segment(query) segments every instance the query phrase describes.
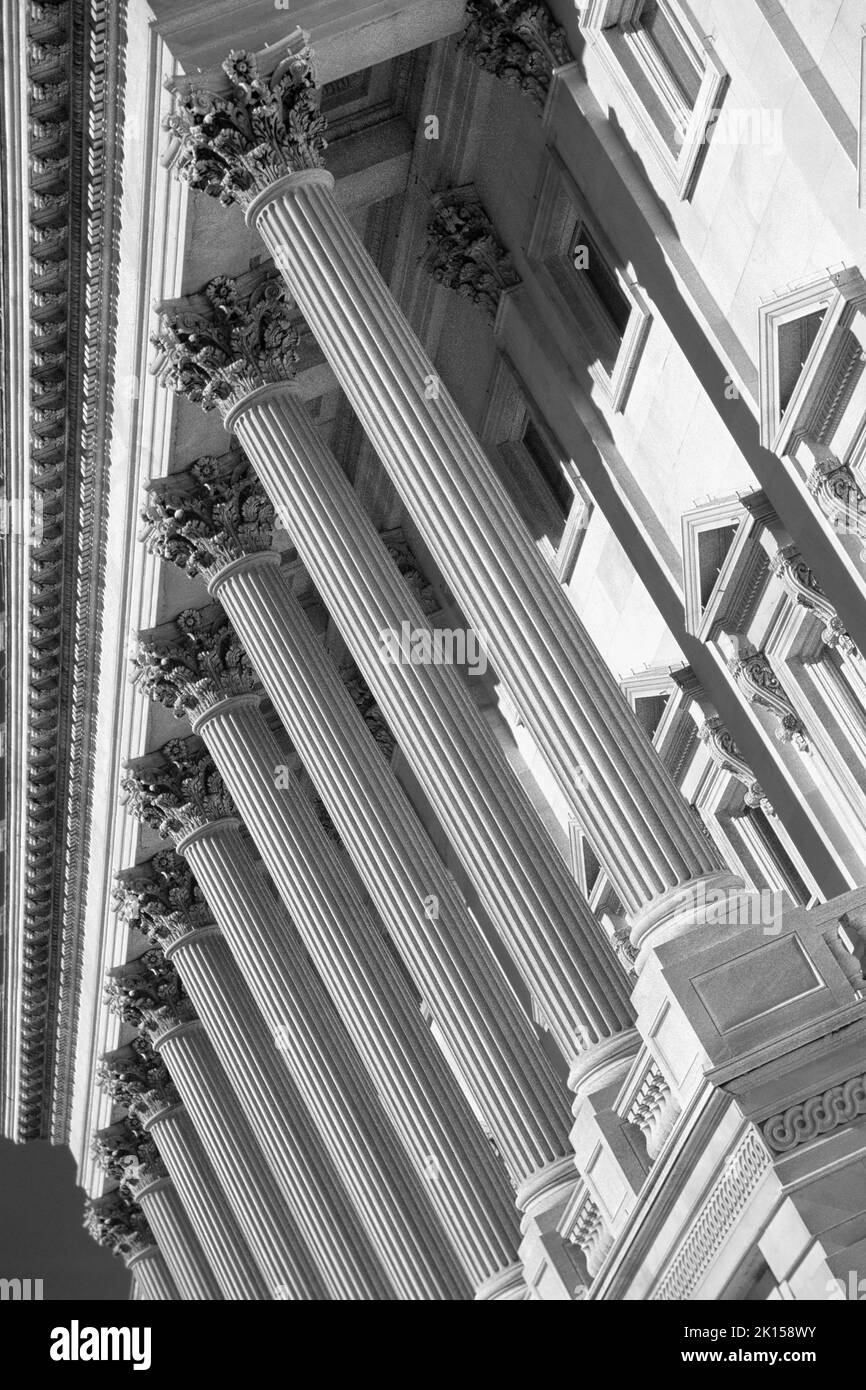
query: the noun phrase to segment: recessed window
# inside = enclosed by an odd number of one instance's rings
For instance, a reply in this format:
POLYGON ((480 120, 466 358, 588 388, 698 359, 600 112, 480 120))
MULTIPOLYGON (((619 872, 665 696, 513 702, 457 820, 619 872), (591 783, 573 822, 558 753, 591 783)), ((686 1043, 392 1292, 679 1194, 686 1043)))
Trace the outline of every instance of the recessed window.
POLYGON ((786 410, 818 332, 826 311, 822 309, 781 325, 778 330, 777 360, 779 404, 781 413, 786 410))
POLYGON ((636 696, 633 701, 636 718, 651 742, 661 720, 670 697, 667 692, 644 696, 636 696))
POLYGON ((738 529, 736 523, 726 526, 698 533, 698 554, 700 597, 702 608, 708 603, 715 587, 722 566, 738 529))
POLYGON ((700 55, 691 42, 675 7, 663 0, 645 0, 639 17, 640 29, 663 64, 668 78, 674 87, 680 104, 692 110, 697 102, 701 86, 703 63, 700 55))
POLYGON ((621 341, 626 331, 631 311, 631 306, 620 286, 615 274, 609 265, 584 221, 580 221, 575 230, 570 255, 572 265, 577 273, 586 276, 611 324, 621 341))
POLYGON ((541 479, 556 503, 559 515, 559 524, 554 527, 556 534, 552 534, 549 526, 547 533, 552 544, 556 545, 560 540, 574 500, 574 490, 567 479, 561 462, 550 449, 531 418, 527 422, 523 437, 523 443, 541 479))

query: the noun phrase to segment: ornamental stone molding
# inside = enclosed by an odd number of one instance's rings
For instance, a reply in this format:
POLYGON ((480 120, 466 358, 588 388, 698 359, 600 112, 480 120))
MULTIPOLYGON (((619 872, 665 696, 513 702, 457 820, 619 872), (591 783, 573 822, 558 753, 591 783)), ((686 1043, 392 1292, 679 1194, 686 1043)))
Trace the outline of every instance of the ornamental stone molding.
POLYGON ((777 719, 776 738, 781 742, 789 742, 801 752, 808 753, 809 745, 804 725, 795 712, 790 700, 764 654, 753 649, 745 642, 740 642, 738 653, 729 657, 727 664, 738 688, 748 703, 759 705, 773 713, 777 719))
POLYGON ((838 534, 854 536, 861 543, 860 560, 866 562, 866 499, 849 467, 830 454, 818 460, 808 478, 808 488, 826 519, 838 534))
POLYGON ((137 1029, 143 1029, 155 1041, 166 1032, 182 1024, 195 1021, 197 1016, 174 967, 158 949, 151 949, 136 959, 109 971, 105 995, 108 1006, 121 1020, 137 1029))
POLYGON ((118 285, 119 225, 126 49, 126 0, 24 0, 4 34, 5 101, 25 118, 25 157, 12 119, 1 136, 12 193, 10 219, 22 208, 30 233, 6 248, 3 303, 0 309, 10 389, 3 403, 4 437, 15 442, 3 463, 4 494, 21 516, 20 531, 5 551, 3 585, 9 610, 19 615, 7 647, 8 686, 22 691, 9 710, 6 757, 22 792, 7 828, 22 896, 8 911, 16 948, 8 953, 6 987, 21 1025, 9 1045, 4 1093, 8 1132, 20 1141, 41 1137, 65 1142, 72 1091, 82 942, 81 921, 93 787, 92 713, 103 596, 105 435, 110 412, 118 285))
POLYGON ((174 141, 170 153, 178 175, 193 188, 219 199, 222 204, 246 207, 275 181, 291 173, 321 167, 327 143, 312 53, 305 34, 299 29, 261 53, 233 50, 216 73, 172 79, 166 84, 176 97, 176 108, 165 124, 174 141))
POLYGON ((496 235, 494 228, 473 187, 466 187, 438 194, 433 198, 433 211, 427 234, 427 251, 421 262, 434 281, 477 305, 491 322, 495 319, 502 292, 521 283, 509 253, 496 235))
POLYGON ((866 1074, 860 1073, 771 1117, 762 1126, 763 1138, 772 1152, 782 1154, 808 1143, 836 1129, 853 1123, 866 1114, 866 1074))
POLYGON ((84 1228, 96 1243, 120 1255, 128 1262, 136 1256, 157 1245, 156 1239, 140 1207, 125 1194, 119 1191, 113 1191, 100 1198, 88 1200, 85 1205, 84 1228))
POLYGON ((134 679, 142 693, 170 709, 176 717, 199 714, 230 697, 261 693, 261 687, 250 662, 221 607, 215 603, 204 608, 183 611, 172 623, 138 635, 137 651, 133 659, 134 679))
POLYGON ((202 740, 195 735, 184 739, 171 739, 160 749, 127 763, 121 786, 131 813, 166 839, 177 839, 212 822, 236 815, 234 805, 219 773, 202 740))
POLYGON ((748 807, 762 809, 767 816, 774 816, 775 812, 748 764, 744 760, 731 735, 718 716, 711 716, 698 728, 698 736, 715 764, 735 777, 746 789, 744 800, 748 807))
POLYGON ((859 652, 834 608, 824 594, 813 573, 793 544, 780 549, 770 562, 770 575, 779 581, 796 603, 812 611, 825 624, 820 637, 826 646, 838 649, 844 656, 859 658, 859 652))
POLYGON ((180 1098, 161 1056, 155 1051, 146 1035, 142 1033, 132 1039, 129 1044, 103 1057, 96 1071, 97 1082, 117 1104, 125 1108, 129 1115, 144 1123, 160 1111, 180 1104, 180 1098))
POLYGON ((231 562, 246 555, 271 550, 276 523, 275 510, 252 467, 235 441, 224 455, 200 457, 185 470, 148 482, 145 504, 141 512, 144 528, 141 537, 151 552, 191 575, 210 579, 231 562))
POLYGON ((213 915, 185 859, 172 849, 166 848, 159 851, 148 861, 121 871, 116 876, 115 903, 124 922, 147 937, 153 945, 165 949, 176 944, 189 935, 214 925, 213 915))
POLYGON ((475 64, 507 84, 515 86, 532 100, 539 112, 543 111, 555 69, 573 61, 564 29, 556 23, 546 3, 524 3, 520 0, 467 0, 467 23, 458 45, 475 64))
POLYGON ((282 279, 276 271, 256 269, 237 279, 222 275, 208 282, 201 293, 182 300, 163 302, 155 307, 161 325, 150 341, 157 350, 155 370, 161 383, 207 411, 217 408, 223 415, 260 386, 293 380, 296 373, 300 339, 292 301, 282 279))
POLYGON ((613 1243, 613 1238, 606 1225, 597 1204, 588 1193, 580 1206, 569 1236, 569 1241, 582 1251, 589 1277, 593 1279, 603 1265, 605 1258, 613 1243))

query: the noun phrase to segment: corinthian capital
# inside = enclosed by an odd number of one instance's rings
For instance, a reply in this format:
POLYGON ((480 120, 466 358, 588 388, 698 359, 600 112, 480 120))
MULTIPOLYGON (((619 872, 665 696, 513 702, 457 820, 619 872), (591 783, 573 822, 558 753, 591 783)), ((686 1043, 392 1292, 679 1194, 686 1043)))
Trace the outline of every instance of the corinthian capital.
POLYGON ((176 96, 176 108, 164 124, 175 140, 170 151, 178 175, 194 188, 219 199, 224 205, 236 204, 243 208, 276 180, 293 172, 320 167, 327 144, 313 57, 306 35, 298 28, 284 40, 259 53, 233 50, 216 73, 171 79, 165 84, 176 96))
POLYGON ((195 1020, 196 1015, 175 969, 159 950, 149 950, 135 960, 109 972, 106 997, 109 1008, 125 1022, 137 1028, 142 1028, 155 1037, 177 1025, 195 1020))
POLYGON ((476 304, 492 321, 495 317, 502 292, 520 282, 508 252, 496 236, 493 226, 473 188, 467 187, 438 195, 434 200, 432 217, 428 228, 426 253, 423 264, 434 280, 476 304))
POLYGON ((200 713, 227 698, 259 692, 260 685, 251 665, 219 604, 212 604, 203 609, 184 611, 172 622, 138 635, 138 645, 133 661, 135 683, 143 693, 172 710, 176 717, 200 713))
POLYGON ((128 1118, 117 1122, 96 1134, 93 1141, 93 1152, 98 1163, 108 1176, 116 1181, 120 1187, 134 1197, 142 1187, 167 1176, 167 1171, 162 1161, 155 1143, 143 1130, 136 1120, 128 1118))
POLYGON ((214 821, 235 816, 234 805, 219 773, 201 739, 194 737, 170 740, 160 749, 128 763, 120 786, 132 813, 164 838, 179 838, 214 821))
POLYGON ((556 23, 545 3, 525 3, 521 0, 467 0, 467 24, 460 41, 460 46, 476 64, 509 85, 515 85, 528 96, 540 111, 544 107, 554 69, 573 61, 564 29, 556 23))
POLYGON ((147 1249, 156 1246, 156 1240, 140 1207, 123 1192, 114 1191, 101 1198, 88 1200, 85 1205, 84 1228, 95 1242, 128 1260, 147 1249))
POLYGON ((237 278, 217 276, 198 294, 157 305, 160 329, 150 339, 158 351, 155 368, 161 383, 209 411, 217 407, 223 414, 262 385, 293 380, 298 359, 299 336, 293 317, 293 305, 281 277, 276 272, 257 269, 237 278))
POLYGON ((142 538, 150 550, 192 576, 201 574, 208 580, 230 562, 245 555, 271 550, 276 521, 274 508, 252 468, 235 441, 225 455, 200 457, 188 469, 148 482, 146 503, 141 514, 144 525, 142 538))
POLYGON ((145 1035, 139 1034, 126 1046, 104 1056, 97 1069, 97 1082, 117 1104, 123 1106, 134 1118, 145 1119, 162 1109, 180 1104, 180 1098, 164 1062, 145 1035))
POLYGON ((164 948, 213 923, 213 916, 194 878, 186 860, 172 849, 164 849, 142 864, 120 871, 116 876, 114 900, 123 921, 146 936, 156 946, 164 948))

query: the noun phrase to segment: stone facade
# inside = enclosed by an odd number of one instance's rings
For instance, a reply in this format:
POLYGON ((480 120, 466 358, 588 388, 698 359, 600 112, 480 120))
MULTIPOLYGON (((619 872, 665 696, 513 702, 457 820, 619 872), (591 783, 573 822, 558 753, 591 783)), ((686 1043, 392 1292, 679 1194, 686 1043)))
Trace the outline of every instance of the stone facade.
POLYGON ((37 0, 4 10, 4 439, 5 805, 2 1084, 4 1135, 68 1144, 88 1197, 87 1230, 131 1268, 135 1299, 634 1301, 821 1298, 866 1267, 864 1040, 866 1033, 866 284, 863 263, 858 5, 839 0, 790 19, 761 2, 637 0, 403 0, 361 21, 349 5, 214 2, 206 19, 192 0, 37 0))

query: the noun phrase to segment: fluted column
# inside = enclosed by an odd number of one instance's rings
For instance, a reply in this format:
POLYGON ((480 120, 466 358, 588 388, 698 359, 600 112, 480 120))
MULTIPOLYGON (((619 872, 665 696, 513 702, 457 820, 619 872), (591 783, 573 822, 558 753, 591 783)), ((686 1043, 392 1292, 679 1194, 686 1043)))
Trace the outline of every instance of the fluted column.
MULTIPOLYGON (((200 485, 195 526, 184 528, 178 494, 184 483, 163 479, 148 508, 152 548, 190 568, 193 543, 200 558, 205 538, 218 551, 238 558, 204 567, 211 592, 219 596, 370 895, 437 1022, 517 1184, 569 1151, 567 1106, 559 1084, 529 1024, 415 812, 286 581, 276 552, 241 548, 270 542, 270 506, 255 476, 242 460, 228 456, 228 468, 200 485)), ((185 627, 183 648, 194 662, 200 646, 185 627)), ((221 630, 218 621, 200 654, 203 658, 221 630)), ((212 903, 221 902, 201 880, 212 903)))
POLYGON ((127 1259, 126 1263, 145 1299, 149 1301, 180 1301, 181 1296, 173 1281, 163 1255, 155 1245, 127 1259))
MULTIPOLYGON (((400 1297, 432 1299, 453 1296, 452 1263, 423 1192, 407 1162, 372 1089, 351 1053, 351 1046, 296 943, 290 922, 266 922, 266 953, 248 985, 216 926, 203 927, 212 917, 186 862, 170 849, 123 875, 122 901, 127 921, 155 941, 177 968, 218 1052, 232 1053, 240 1025, 238 1001, 248 1001, 251 1020, 243 1023, 243 1057, 238 1068, 225 1063, 238 1093, 247 1098, 251 1126, 282 1185, 290 1191, 301 1186, 286 1161, 285 1114, 294 1113, 294 1127, 316 1128, 308 1142, 311 1153, 319 1152, 319 1170, 344 1184, 353 1208, 400 1297), (275 1039, 286 1057, 284 1038, 298 1050, 287 1076, 275 1039), (282 955, 283 969, 275 976, 274 954, 282 955), (306 1114, 302 1121, 295 1095, 299 1093, 306 1114), (273 1001, 270 1012, 263 1007, 266 996, 273 1001), (288 937, 288 949, 281 953, 282 937, 288 937)), ((223 876, 199 880, 216 909, 213 915, 227 920, 226 902, 233 902, 232 935, 246 957, 248 940, 261 926, 266 893, 234 819, 206 823, 183 838, 196 844, 212 832, 226 836, 238 859, 223 876)), ((368 1296, 382 1302, 395 1294, 382 1276, 368 1296)), ((322 1263, 333 1259, 334 1202, 327 1210, 330 1243, 322 1263)))
MULTIPOLYGON (((598 1043, 614 1041, 603 1053, 622 1051, 631 1016, 623 972, 557 849, 461 679, 452 666, 393 659, 386 638, 408 626, 433 638, 427 621, 332 453, 327 449, 293 387, 283 381, 250 391, 252 383, 290 372, 282 286, 272 280, 245 287, 242 308, 237 287, 209 285, 211 318, 199 311, 182 317, 187 344, 175 347, 166 379, 195 398, 228 403, 235 430, 388 722, 567 1059, 577 1061, 572 1081, 598 1060, 578 1056, 598 1043), (239 323, 254 323, 259 337, 248 358, 233 359, 223 337, 221 351, 191 352, 189 333, 198 344, 215 331, 213 313, 222 302, 239 323), (213 371, 215 360, 230 364, 213 371)), ((196 501, 190 498, 190 520, 196 519, 196 501)))
POLYGON ((140 1123, 142 1130, 153 1139, 226 1300, 267 1300, 272 1297, 235 1219, 217 1177, 175 1089, 163 1060, 154 1052, 145 1034, 139 1034, 127 1045, 104 1057, 97 1073, 100 1085, 140 1123))
POLYGON ((179 1301, 180 1297, 152 1231, 139 1205, 120 1189, 114 1189, 101 1197, 88 1200, 85 1205, 84 1227, 95 1242, 122 1257, 126 1267, 131 1273, 140 1298, 151 1301, 179 1301))
MULTIPOLYGON (((320 826, 313 808, 294 779, 278 789, 274 772, 281 759, 279 749, 257 707, 259 697, 249 694, 219 701, 196 719, 214 759, 212 764, 198 740, 187 740, 181 756, 177 739, 163 749, 163 766, 157 770, 152 757, 140 777, 151 789, 152 821, 167 834, 172 826, 191 828, 184 812, 186 788, 205 782, 214 787, 218 769, 268 868, 398 1132, 418 1175, 434 1174, 427 1191, 474 1289, 515 1264, 516 1225, 507 1184, 378 929, 362 904, 337 851, 320 826)), ((243 667, 234 674, 243 681, 243 667)))
POLYGON ((166 1176, 137 1187, 137 1197, 158 1240, 167 1264, 182 1298, 193 1301, 222 1300, 222 1292, 170 1178, 166 1176))
POLYGON ((168 987, 167 974, 158 975, 159 962, 152 961, 152 971, 145 960, 134 976, 130 966, 122 979, 128 1002, 116 995, 113 1005, 134 1027, 146 1027, 154 1049, 164 1057, 167 1068, 231 1204, 236 1219, 271 1290, 288 1290, 288 1298, 297 1301, 328 1299, 323 1278, 272 1175, 264 1154, 250 1132, 246 1118, 200 1022, 177 982, 168 987))
POLYGON ((97 1159, 109 1176, 118 1181, 121 1191, 139 1206, 156 1238, 176 1287, 183 1299, 194 1301, 221 1300, 222 1294, 153 1140, 144 1131, 136 1118, 128 1116, 115 1122, 96 1136, 94 1146, 97 1159))
POLYGON ((244 208, 248 222, 259 231, 425 542, 472 626, 482 635, 497 670, 627 909, 637 917, 636 933, 670 909, 669 892, 719 869, 719 862, 606 667, 419 341, 333 195, 333 178, 322 166, 325 126, 317 109, 310 55, 291 40, 260 55, 233 52, 219 78, 182 79, 174 85, 179 101, 172 128, 180 146, 180 172, 194 186, 244 208), (216 81, 223 98, 218 119, 200 120, 216 81))

